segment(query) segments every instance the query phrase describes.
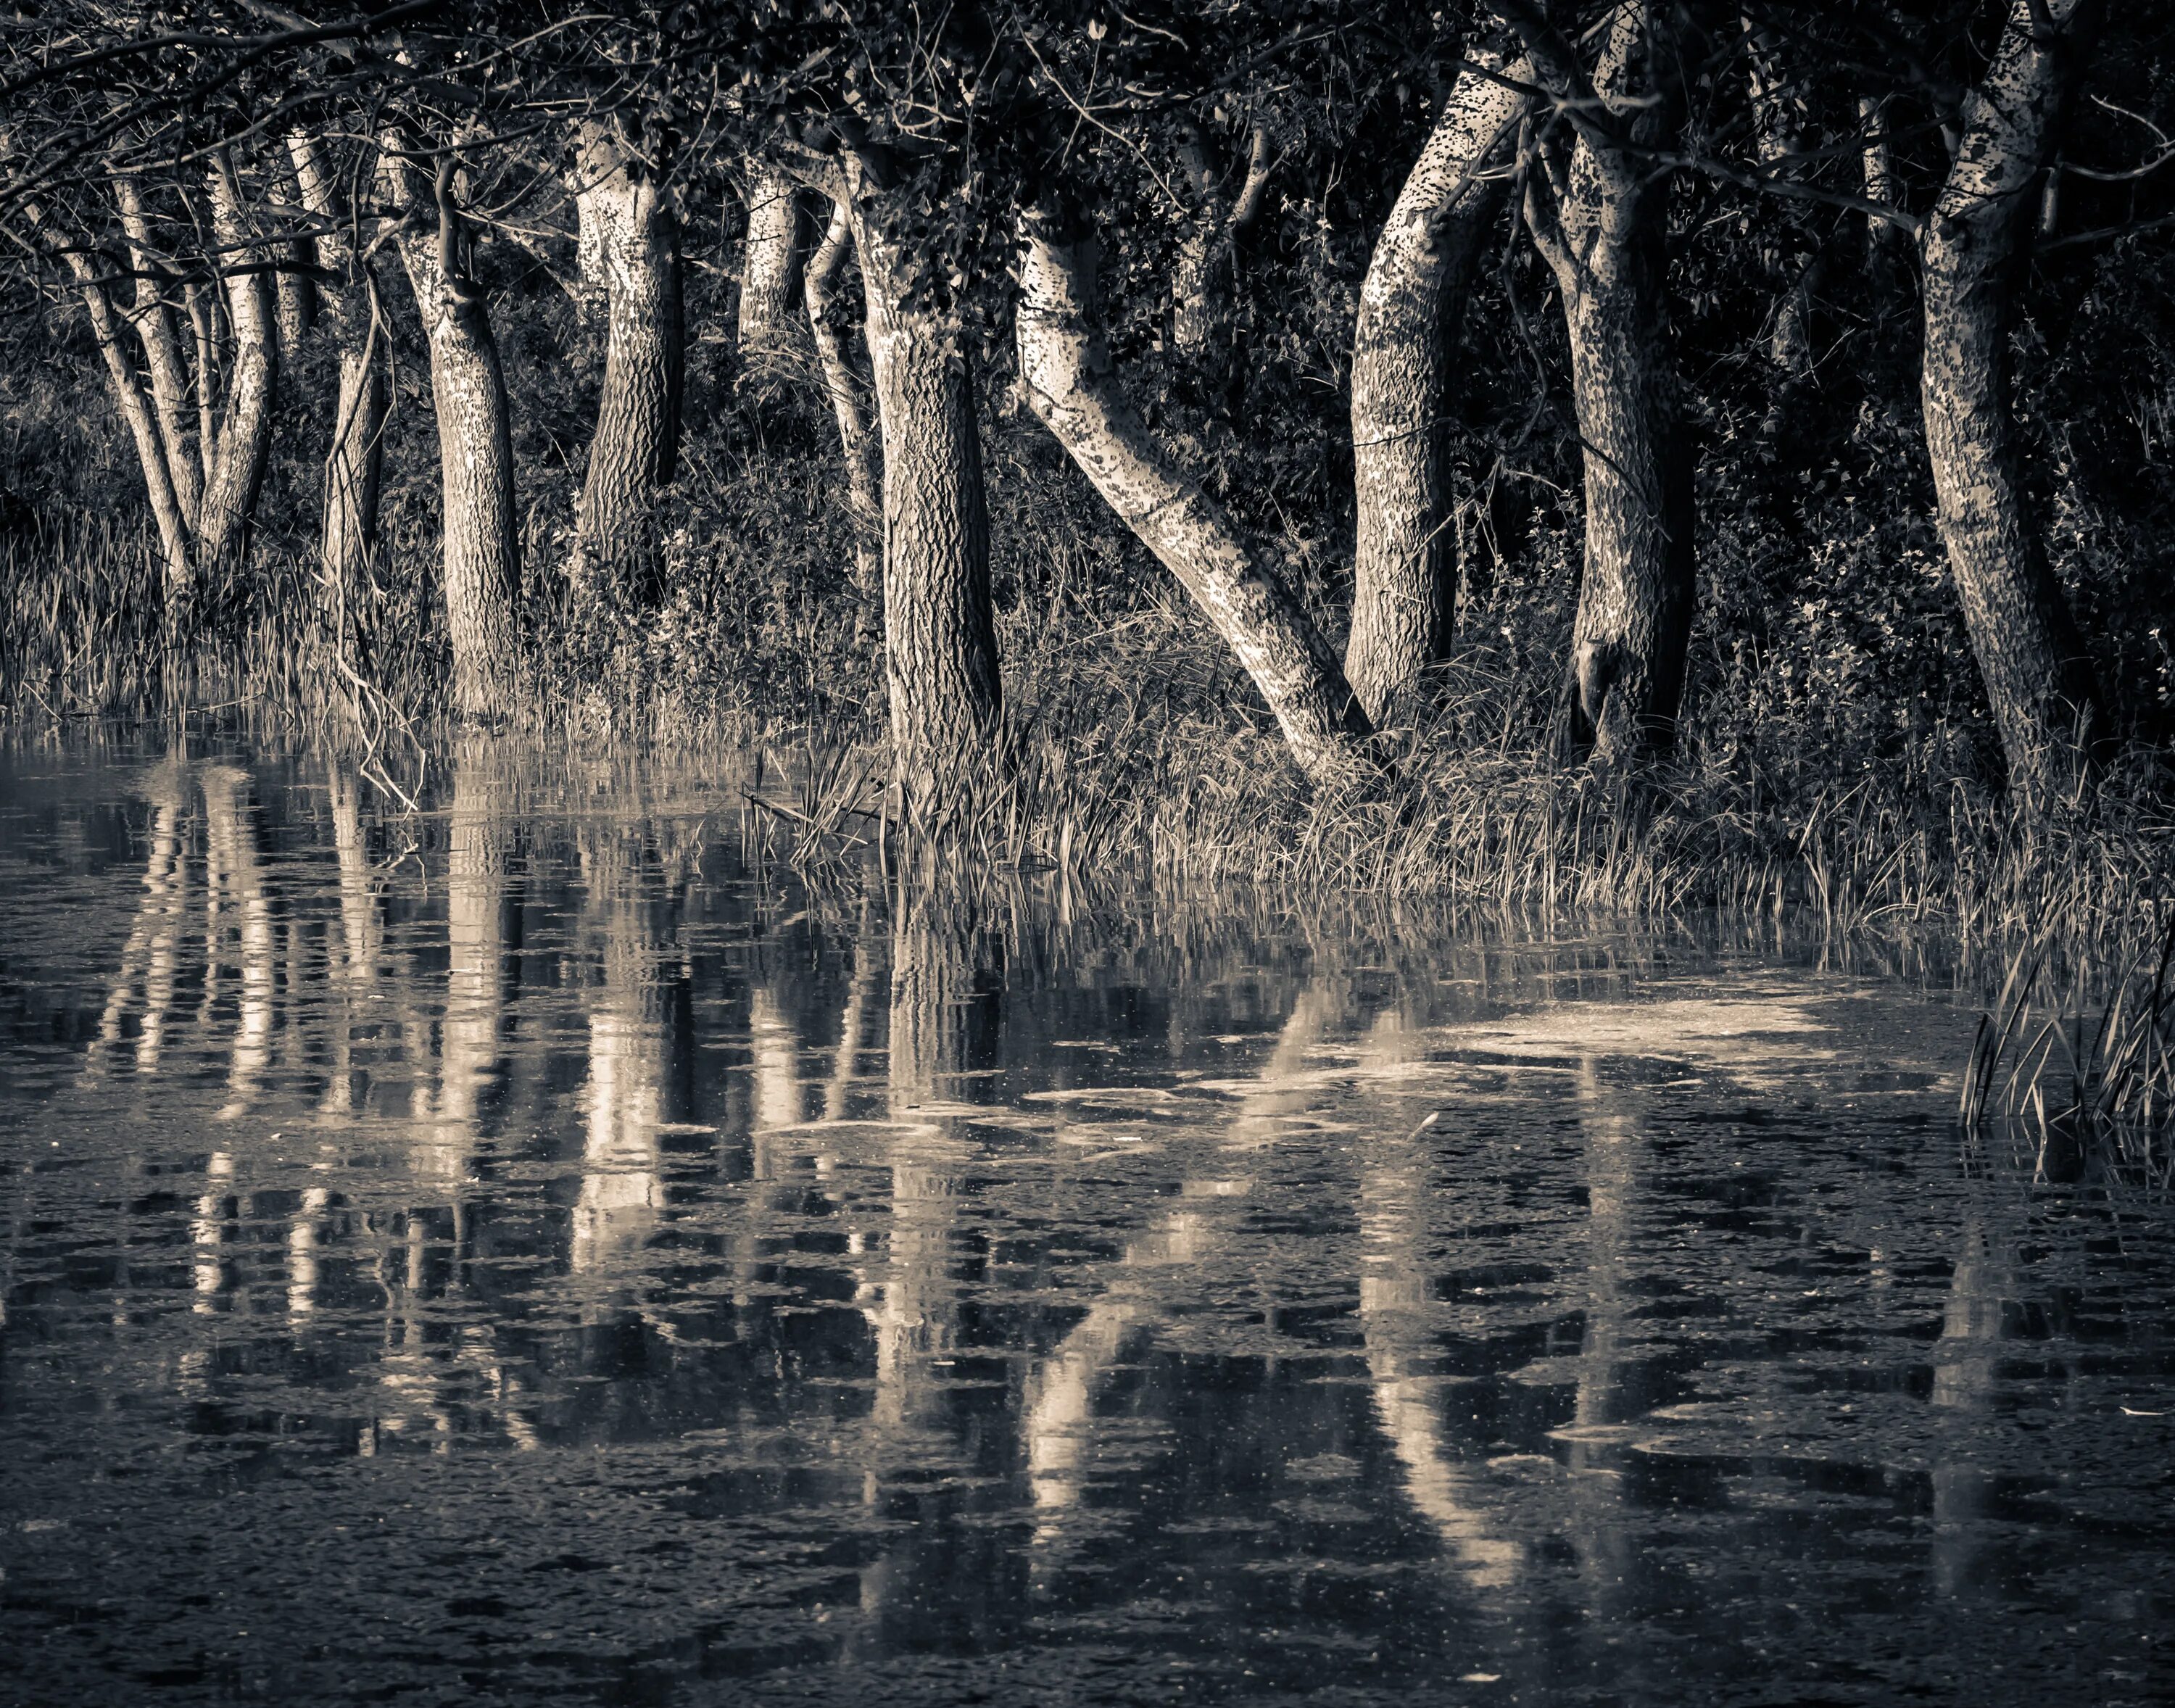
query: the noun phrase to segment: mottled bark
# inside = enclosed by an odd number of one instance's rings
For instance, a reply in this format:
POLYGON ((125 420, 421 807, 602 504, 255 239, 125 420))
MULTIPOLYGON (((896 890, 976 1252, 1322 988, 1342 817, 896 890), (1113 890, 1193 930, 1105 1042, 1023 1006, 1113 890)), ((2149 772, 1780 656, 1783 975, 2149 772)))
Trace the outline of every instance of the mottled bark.
POLYGON ((198 538, 198 562, 203 570, 244 551, 271 448, 279 359, 272 294, 266 278, 262 246, 253 243, 244 222, 239 181, 231 157, 222 153, 209 172, 208 188, 232 337, 232 359, 215 460, 203 496, 198 538))
POLYGON ((1613 14, 1590 80, 1563 59, 1560 41, 1531 25, 1531 8, 1511 10, 1536 64, 1537 79, 1563 100, 1595 101, 1608 127, 1565 128, 1542 147, 1528 177, 1524 213, 1536 244, 1554 274, 1564 306, 1583 458, 1586 507, 1584 564, 1565 702, 1565 744, 1607 764, 1651 757, 1671 747, 1683 691, 1695 585, 1691 469, 1670 349, 1664 287, 1668 176, 1644 152, 1667 141, 1680 120, 1679 46, 1648 3, 1628 3, 1613 14))
POLYGON ((1459 77, 1376 241, 1362 289, 1353 349, 1351 409, 1357 522, 1352 624, 1343 670, 1368 716, 1380 725, 1402 713, 1424 670, 1444 658, 1453 632, 1458 567, 1451 501, 1447 417, 1453 397, 1460 331, 1474 264, 1502 198, 1501 187, 1481 178, 1526 106, 1524 96, 1471 70, 1459 77))
POLYGON ((583 165, 595 204, 592 214, 608 304, 606 366, 584 485, 577 507, 576 540, 568 573, 578 597, 637 605, 654 596, 659 577, 654 511, 656 490, 672 478, 678 446, 684 349, 677 220, 670 192, 599 130, 586 139, 583 165))
POLYGON ((1243 544, 1219 507, 1194 482, 1176 472, 1112 382, 1109 358, 1093 316, 1093 263, 1086 246, 1029 232, 1020 248, 1021 296, 1016 320, 1022 382, 1033 409, 1118 514, 1183 584, 1243 664, 1277 718, 1295 761, 1315 782, 1334 782, 1365 773, 1370 726, 1332 652, 1288 588, 1243 544))
POLYGON ((1236 199, 1227 200, 1223 192, 1223 171, 1210 154, 1206 139, 1196 134, 1188 138, 1182 150, 1185 175, 1197 199, 1195 220, 1181 241, 1173 277, 1173 345, 1179 355, 1196 361, 1216 347, 1228 316, 1237 243, 1258 217, 1266 198, 1273 159, 1266 131, 1257 126, 1252 133, 1246 176, 1236 199))
POLYGON ((2107 727, 2096 680, 2031 508, 2010 393, 2010 350, 2017 258, 2031 229, 2041 178, 2100 15, 2096 0, 2015 0, 1985 80, 1965 100, 1960 148, 1923 236, 1923 341, 1920 391, 1943 539, 2016 795, 2040 806, 2066 788, 2107 727))
POLYGON ((738 318, 738 336, 743 361, 753 366, 788 352, 795 342, 800 313, 800 258, 797 243, 799 186, 793 178, 773 166, 752 160, 747 163, 746 224, 738 318))
POLYGON ((324 275, 323 298, 339 352, 338 398, 326 464, 320 564, 335 645, 344 663, 359 670, 366 653, 366 593, 377 540, 383 435, 389 409, 387 344, 374 263, 350 241, 350 214, 317 139, 303 131, 290 137, 290 150, 304 207, 328 231, 318 238, 316 259, 324 275))
POLYGON ((911 811, 937 812, 988 762, 1001 726, 1001 684, 990 601, 986 504, 970 361, 957 317, 909 297, 914 258, 896 231, 900 210, 862 163, 849 156, 847 176, 866 305, 866 328, 882 446, 886 651, 894 774, 911 811))
POLYGON ((840 331, 830 320, 833 292, 852 248, 852 218, 847 207, 834 203, 826 236, 807 264, 804 282, 805 301, 820 371, 833 408, 848 477, 848 500, 854 534, 855 583, 865 601, 872 605, 881 599, 882 518, 881 453, 864 409, 861 384, 840 331))
POLYGON ((442 492, 442 580, 453 663, 455 704, 463 716, 489 720, 513 710, 518 647, 519 558, 507 404, 500 361, 486 301, 463 259, 461 225, 450 163, 442 163, 435 182, 389 150, 386 161, 399 203, 408 209, 399 244, 428 338, 440 447, 442 492))

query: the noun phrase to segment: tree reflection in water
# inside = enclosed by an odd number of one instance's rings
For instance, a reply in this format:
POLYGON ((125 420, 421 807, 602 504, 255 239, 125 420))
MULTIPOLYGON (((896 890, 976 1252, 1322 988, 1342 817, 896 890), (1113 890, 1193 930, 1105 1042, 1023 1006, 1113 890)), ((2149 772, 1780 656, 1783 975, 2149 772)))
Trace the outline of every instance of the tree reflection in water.
MULTIPOLYGON (((1931 1495, 1921 1576, 1946 1597, 2004 1592, 2013 1575, 1988 1548, 2005 1476, 2002 1346, 2027 1312, 2020 1241, 1992 1186, 1962 1192, 1912 1154, 1931 1214, 1863 1171, 1822 1177, 1834 1205, 1707 1226, 1705 1179, 1745 1160, 1684 1114, 1755 1095, 1719 1055, 1685 1078, 1684 1061, 1520 1017, 1608 1013, 1657 970, 1576 945, 1492 949, 1212 915, 1156 922, 915 888, 797 889, 717 835, 718 813, 632 796, 476 738, 453 754, 438 816, 391 822, 350 768, 292 778, 224 762, 160 764, 140 774, 133 866, 55 1109, 126 1138, 95 1195, 11 1215, 9 1323, 42 1335, 85 1299, 116 1355, 93 1384, 182 1404, 176 1438, 289 1439, 399 1467, 469 1458, 563 1526, 550 1554, 610 1555, 631 1571, 649 1533, 706 1561, 717 1620, 788 1630, 690 1665, 761 1670, 757 1651, 865 1669, 1038 1645, 1060 1630, 1110 1652, 1178 1654, 1209 1629, 1231 1635, 1234 1667, 1359 1632, 1402 1666, 1500 1673, 1541 1696, 1613 1677, 1606 1637, 1659 1619, 1682 1582, 1657 1570, 1652 1505, 1676 1409, 1709 1418, 1708 1456, 1746 1466, 1793 1463, 1792 1367, 1738 1328, 1699 1339, 1698 1322, 1786 1295, 1772 1284, 1818 1236, 1860 1253, 1863 1286, 1835 1311, 1872 1347, 1901 1347, 1929 1390, 1908 1464, 1931 1495), (44 1230, 110 1217, 103 1293, 85 1292, 44 1230), (603 1487, 621 1460, 651 1480, 639 1520, 608 1519, 603 1487), (1696 1362, 1716 1398, 1670 1408, 1696 1362), (531 1485, 504 1448, 562 1468, 531 1485)), ((1787 1549, 1717 1589, 1741 1600, 1809 1593, 1787 1549)), ((11 1406, 36 1407, 43 1379, 12 1351, 11 1406)))

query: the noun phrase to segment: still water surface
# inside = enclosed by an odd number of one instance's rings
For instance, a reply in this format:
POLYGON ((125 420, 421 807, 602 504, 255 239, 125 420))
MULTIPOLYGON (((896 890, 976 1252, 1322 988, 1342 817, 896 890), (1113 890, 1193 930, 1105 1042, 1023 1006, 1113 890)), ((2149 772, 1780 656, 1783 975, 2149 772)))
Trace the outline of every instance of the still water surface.
POLYGON ((1097 904, 1031 876, 978 908, 809 891, 754 856, 738 785, 539 766, 475 748, 419 818, 388 814, 350 771, 309 759, 28 756, 0 761, 0 1702, 94 1702, 2142 1704, 2175 1697, 2175 1271, 2160 1213, 1962 1152, 1946 1120, 1971 1014, 1954 999, 1700 935, 1505 936, 1398 917, 1302 920, 1227 907, 1097 904))

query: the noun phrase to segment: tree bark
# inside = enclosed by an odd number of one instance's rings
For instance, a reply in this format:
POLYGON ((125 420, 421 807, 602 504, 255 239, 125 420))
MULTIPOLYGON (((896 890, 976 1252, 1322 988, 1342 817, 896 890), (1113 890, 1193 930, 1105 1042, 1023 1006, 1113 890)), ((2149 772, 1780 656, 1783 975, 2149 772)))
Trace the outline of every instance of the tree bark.
POLYGON ((986 504, 971 366, 957 317, 912 299, 907 289, 914 258, 894 231, 899 211, 866 164, 849 155, 846 171, 866 304, 866 328, 882 447, 886 650, 894 774, 909 812, 936 812, 984 767, 1001 728, 1001 686, 990 598, 986 504))
POLYGON ((317 241, 317 261, 326 279, 322 295, 339 351, 338 399, 327 464, 319 561, 339 657, 351 669, 361 670, 366 655, 366 592, 377 538, 384 429, 389 409, 386 347, 381 300, 373 261, 358 253, 346 235, 353 223, 317 139, 305 131, 290 136, 290 150, 304 208, 328 230, 317 241))
POLYGON ((1445 657, 1454 631, 1457 568, 1449 485, 1447 416, 1452 399, 1461 326, 1475 262, 1503 196, 1500 186, 1478 180, 1527 104, 1518 92, 1469 71, 1457 80, 1378 238, 1362 289, 1353 349, 1351 406, 1357 520, 1353 618, 1343 669, 1368 717, 1379 726, 1402 713, 1425 668, 1445 657))
POLYGON ((743 362, 754 368, 787 352, 792 345, 800 296, 797 243, 798 183, 776 167, 752 160, 747 163, 746 228, 738 316, 738 335, 743 362))
MULTIPOLYGON (((189 528, 183 518, 153 409, 122 339, 110 296, 90 256, 71 249, 66 258, 84 297, 95 342, 106 366, 117 407, 134 443, 160 543, 163 589, 171 611, 177 602, 186 606, 193 574, 189 528)), ((171 618, 166 626, 171 635, 177 626, 171 618)))
POLYGON ((862 388, 840 331, 829 319, 833 292, 853 245, 851 214, 846 207, 834 203, 826 236, 807 265, 803 282, 805 306, 821 371, 837 425, 848 476, 848 496, 854 540, 856 587, 865 604, 875 605, 881 597, 882 488, 879 449, 862 405, 862 388))
POLYGON ((408 214, 399 243, 429 340, 442 466, 443 586, 453 664, 455 703, 462 716, 485 721, 513 711, 519 641, 518 616, 520 572, 507 404, 500 361, 486 301, 461 257, 461 228, 450 158, 442 162, 435 183, 389 149, 386 156, 408 214))
POLYGON ((133 306, 126 314, 143 343, 159 427, 165 446, 168 469, 184 523, 192 530, 198 527, 203 483, 202 465, 192 441, 189 403, 191 382, 177 328, 165 286, 165 270, 160 261, 148 211, 135 179, 123 176, 116 180, 116 195, 135 274, 133 306))
POLYGON ((585 177, 594 180, 596 240, 605 278, 608 308, 606 366, 583 488, 578 505, 575 545, 569 573, 578 597, 640 605, 655 594, 660 575, 654 514, 656 490, 671 480, 678 447, 684 351, 677 220, 670 192, 605 137, 599 129, 584 141, 585 177))
MULTIPOLYGON (((1768 357, 1776 383, 1765 426, 1771 434, 1778 429, 1792 394, 1813 373, 1812 298, 1818 256, 1805 203, 1781 199, 1772 209, 1779 231, 1771 272, 1776 301, 1767 337, 1768 357)), ((1755 122, 1755 148, 1764 170, 1780 177, 1787 161, 1803 151, 1799 84, 1793 73, 1790 46, 1783 37, 1747 18, 1744 24, 1750 64, 1749 94, 1755 122)))
POLYGON ((1199 201, 1196 220, 1181 243, 1173 277, 1173 345, 1178 355, 1194 361, 1207 355, 1218 344, 1228 314, 1237 242, 1258 217, 1265 201, 1273 160, 1266 129, 1257 126, 1252 133, 1246 176, 1236 200, 1227 203, 1221 191, 1221 169, 1209 154, 1206 140, 1196 134, 1189 138, 1182 151, 1185 173, 1199 201))
POLYGON ((233 355, 214 468, 203 493, 198 539, 199 574, 241 555, 245 547, 271 447, 279 355, 272 301, 261 255, 251 241, 243 220, 240 184, 231 158, 223 153, 210 168, 209 190, 233 339, 233 355))
POLYGON ((1033 409, 1120 517, 1181 582, 1251 677, 1277 721, 1295 762, 1317 784, 1348 780, 1374 768, 1366 756, 1370 726, 1333 653, 1287 586, 1241 542, 1223 511, 1196 483, 1174 472, 1111 381, 1109 356, 1093 319, 1093 262, 1085 246, 1031 232, 1023 235, 1017 327, 1022 381, 1033 409))
POLYGON ((2002 742, 2013 793, 2041 810, 2068 787, 2108 731, 2096 682, 2031 509, 2010 394, 2010 350, 2016 268, 2064 111, 2100 19, 2096 0, 2015 0, 1990 68, 1964 104, 1961 147, 1923 235, 1923 409, 1941 529, 1973 648, 2002 742))
MULTIPOLYGON (((283 240, 277 247, 280 264, 275 277, 278 330, 281 360, 290 365, 300 359, 307 337, 317 324, 320 295, 317 277, 320 264, 318 238, 307 232, 283 240)), ((290 146, 290 165, 294 165, 290 146)))
POLYGON ((1505 7, 1532 57, 1538 80, 1561 100, 1595 100, 1610 127, 1577 130, 1570 142, 1545 144, 1528 178, 1524 215, 1563 299, 1583 458, 1586 550, 1565 702, 1565 745, 1607 765, 1658 756, 1672 747, 1684 680, 1695 588, 1692 469, 1678 404, 1664 296, 1668 173, 1657 170, 1643 150, 1664 144, 1680 120, 1678 45, 1650 3, 1641 0, 1615 10, 1590 83, 1563 56, 1561 39, 1532 24, 1533 8, 1505 7), (1613 145, 1609 133, 1621 134, 1631 147, 1613 145))

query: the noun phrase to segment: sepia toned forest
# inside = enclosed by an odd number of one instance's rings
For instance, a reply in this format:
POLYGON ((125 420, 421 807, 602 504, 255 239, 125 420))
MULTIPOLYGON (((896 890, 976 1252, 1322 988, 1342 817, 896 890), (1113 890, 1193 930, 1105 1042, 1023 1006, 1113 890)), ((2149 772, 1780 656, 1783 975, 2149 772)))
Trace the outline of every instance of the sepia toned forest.
POLYGON ((1391 5, 1375 0, 1026 0, 931 9, 880 0, 605 6, 49 1, 1 22, 0 701, 23 727, 110 714, 234 715, 355 744, 393 792, 463 726, 684 749, 760 739, 795 751, 803 843, 894 823, 952 829, 1011 863, 1124 858, 1190 876, 1293 876, 1530 903, 1816 904, 1847 918, 1939 910, 1975 923, 2103 911, 2165 889, 2164 768, 2175 703, 2175 14, 2079 0, 1391 5))

